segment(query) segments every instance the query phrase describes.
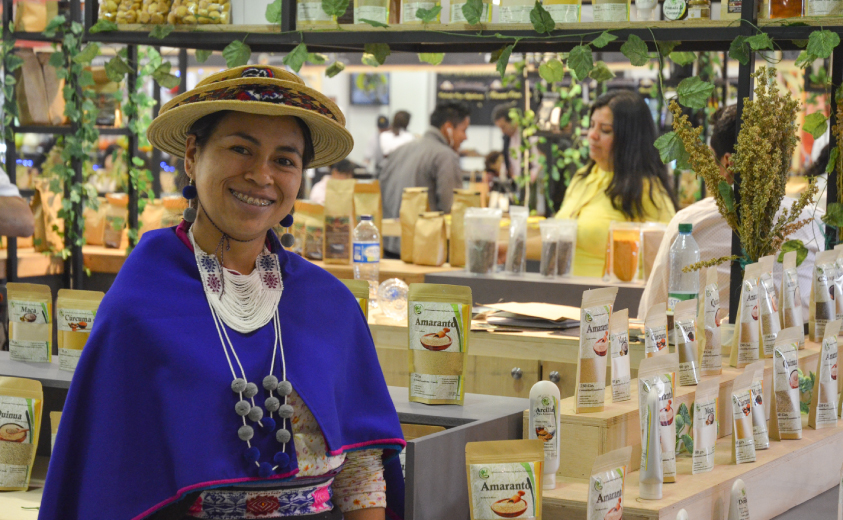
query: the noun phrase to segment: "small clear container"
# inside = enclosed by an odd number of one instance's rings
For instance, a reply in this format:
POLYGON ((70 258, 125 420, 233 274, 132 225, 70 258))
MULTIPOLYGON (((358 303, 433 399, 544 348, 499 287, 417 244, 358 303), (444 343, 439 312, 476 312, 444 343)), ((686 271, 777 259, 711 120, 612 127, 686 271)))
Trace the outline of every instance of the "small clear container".
POLYGON ((558 256, 557 254, 559 242, 559 235, 560 227, 555 220, 544 220, 539 223, 540 233, 542 245, 540 268, 540 275, 548 277, 552 277, 556 275, 558 267, 558 256))
POLYGON ((576 248, 577 236, 577 221, 573 219, 556 219, 551 222, 555 222, 558 228, 557 247, 557 265, 556 274, 559 276, 571 276, 573 268, 576 248))
POLYGON ((562 23, 579 23, 581 19, 582 0, 544 0, 542 4, 545 10, 549 13, 551 17, 557 24, 562 23))
POLYGON ((530 13, 535 4, 535 0, 501 0, 499 8, 499 22, 510 24, 531 24, 530 13))
MULTIPOLYGON (((430 10, 437 6, 441 6, 440 1, 418 0, 401 0, 401 24, 423 24, 422 20, 418 18, 416 14, 419 9, 423 9, 430 10)), ((441 13, 436 16, 432 23, 436 24, 440 23, 441 17, 441 13)))
POLYGON ((467 208, 464 219, 466 256, 466 271, 476 274, 489 274, 494 273, 497 261, 498 249, 497 242, 502 214, 500 209, 484 208, 467 208))
POLYGON ((506 273, 520 274, 526 272, 526 253, 527 231, 527 220, 529 216, 529 208, 522 206, 510 206, 509 210, 510 216, 509 240, 505 268, 506 273))
POLYGON ((231 5, 229 0, 220 0, 216 1, 208 0, 173 0, 167 19, 169 24, 178 25, 219 24, 230 24, 231 5))
POLYGON ((666 225, 659 223, 650 222, 641 224, 641 274, 644 281, 648 280, 660 246, 666 230, 666 225))
POLYGON ((392 278, 380 283, 378 290, 378 302, 383 314, 392 319, 398 321, 403 321, 407 316, 408 294, 408 285, 400 279, 392 278))
POLYGON ((628 282, 640 280, 639 266, 641 247, 641 223, 629 222, 620 222, 612 221, 609 227, 609 273, 611 281, 628 282))
MULTIPOLYGON (((459 0, 457 1, 452 1, 450 5, 450 12, 449 23, 453 23, 464 24, 468 23, 462 11, 467 2, 464 0, 459 0)), ((480 17, 480 23, 490 23, 492 20, 492 9, 491 0, 483 0, 483 10, 480 17)))
POLYGON ((362 19, 374 21, 385 24, 389 24, 389 0, 354 0, 353 7, 354 24, 363 24, 362 19))
POLYGON ((630 8, 631 0, 595 0, 592 4, 593 14, 595 22, 628 22, 630 19, 630 8))

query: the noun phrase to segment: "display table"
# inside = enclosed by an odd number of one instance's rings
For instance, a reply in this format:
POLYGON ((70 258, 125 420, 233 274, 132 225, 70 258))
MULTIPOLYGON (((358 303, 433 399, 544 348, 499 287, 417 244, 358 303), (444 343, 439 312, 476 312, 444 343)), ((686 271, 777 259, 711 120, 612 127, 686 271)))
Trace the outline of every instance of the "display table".
MULTIPOLYGON (((27 277, 36 277, 60 274, 63 272, 63 263, 60 257, 37 252, 32 248, 26 248, 17 250, 18 267, 17 265, 18 277, 22 278, 27 277)), ((4 249, 0 251, 0 278, 5 279, 7 276, 6 266, 8 255, 8 250, 4 249)))
POLYGON ((643 283, 622 283, 606 282, 599 278, 577 277, 562 277, 548 278, 536 273, 525 273, 518 275, 499 273, 487 275, 470 274, 462 270, 447 272, 432 272, 425 277, 425 282, 467 286, 471 288, 473 299, 476 304, 483 304, 503 302, 540 302, 580 307, 582 300, 582 293, 586 290, 607 287, 618 287, 614 309, 628 309, 631 318, 637 315, 639 303, 644 289, 643 283))

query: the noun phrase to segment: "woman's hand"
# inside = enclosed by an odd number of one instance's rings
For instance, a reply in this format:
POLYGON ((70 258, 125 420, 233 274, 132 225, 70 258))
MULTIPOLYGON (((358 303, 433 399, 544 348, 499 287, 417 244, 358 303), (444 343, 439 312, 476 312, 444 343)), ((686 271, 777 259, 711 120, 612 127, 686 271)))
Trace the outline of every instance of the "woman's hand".
POLYGON ((368 508, 366 509, 361 509, 344 513, 344 520, 385 520, 385 508, 368 508))

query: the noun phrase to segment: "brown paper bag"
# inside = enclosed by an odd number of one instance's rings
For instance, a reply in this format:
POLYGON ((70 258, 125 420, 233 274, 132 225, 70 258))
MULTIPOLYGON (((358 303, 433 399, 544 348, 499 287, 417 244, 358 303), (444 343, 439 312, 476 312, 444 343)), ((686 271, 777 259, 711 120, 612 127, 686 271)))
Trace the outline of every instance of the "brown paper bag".
POLYGON ((300 233, 295 239, 301 242, 301 255, 306 258, 313 260, 322 260, 324 235, 324 206, 307 201, 297 201, 294 220, 294 232, 300 233))
POLYGON ((65 83, 64 79, 58 79, 56 67, 49 65, 50 53, 39 53, 37 56, 42 68, 44 79, 46 97, 48 104, 48 112, 50 124, 57 126, 65 124, 66 118, 64 114, 65 106, 65 102, 63 94, 63 90, 65 83))
POLYGON ((363 215, 372 215, 374 224, 381 235, 381 251, 383 246, 382 227, 382 217, 383 213, 382 206, 380 185, 378 180, 357 183, 355 185, 353 197, 354 202, 355 224, 359 224, 360 220, 363 215))
POLYGON ((41 32, 45 30, 47 25, 47 5, 46 0, 17 0, 15 3, 15 30, 22 32, 41 32))
POLYGON ((138 241, 142 237, 144 233, 154 230, 161 229, 165 210, 163 205, 160 199, 147 201, 143 211, 139 216, 139 220, 138 241))
POLYGON ((414 232, 414 237, 413 260, 415 264, 420 265, 442 266, 445 263, 447 238, 446 233, 445 220, 442 212, 427 212, 419 215, 414 232))
POLYGON ((64 229, 64 221, 58 217, 58 213, 62 206, 62 198, 60 194, 54 193, 49 190, 49 181, 39 178, 34 181, 35 193, 30 206, 32 210, 35 223, 33 238, 34 249, 39 252, 58 251, 63 249, 64 243, 60 234, 64 229))
POLYGON ((19 118, 21 125, 50 125, 50 104, 48 100, 44 76, 41 63, 32 49, 22 48, 17 51, 18 56, 23 59, 23 64, 16 72, 16 96, 19 112, 19 118))
POLYGON ((105 248, 126 248, 128 245, 128 236, 124 232, 127 226, 128 214, 128 194, 120 193, 106 195, 108 203, 107 205, 103 240, 105 248))
POLYGON ((181 196, 175 195, 161 197, 161 202, 163 209, 161 220, 161 228, 176 226, 180 224, 183 219, 183 213, 187 206, 187 200, 181 196))
POLYGON ((451 209, 451 233, 449 247, 449 262, 452 267, 460 267, 465 265, 465 248, 464 217, 466 209, 472 207, 482 207, 481 192, 474 190, 454 189, 453 201, 451 209))
POLYGON ((86 244, 102 246, 105 227, 105 223, 106 211, 108 203, 106 197, 98 197, 99 203, 97 210, 91 207, 86 207, 84 211, 85 227, 85 232, 84 232, 86 244))
POLYGON ((324 221, 325 225, 323 259, 326 264, 347 264, 351 262, 351 249, 352 233, 354 225, 354 204, 353 197, 356 181, 352 179, 329 179, 326 190, 324 221))
POLYGON ((399 216, 401 227, 401 247, 400 256, 402 261, 409 263, 413 262, 414 239, 413 238, 416 221, 421 213, 428 211, 428 188, 405 188, 402 194, 402 199, 399 212, 399 216))

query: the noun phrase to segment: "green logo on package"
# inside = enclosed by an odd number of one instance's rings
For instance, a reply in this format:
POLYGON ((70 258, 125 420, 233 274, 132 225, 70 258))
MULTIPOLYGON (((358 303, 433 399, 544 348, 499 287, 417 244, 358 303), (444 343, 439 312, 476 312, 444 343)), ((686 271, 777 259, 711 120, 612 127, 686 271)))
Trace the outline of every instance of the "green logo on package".
POLYGON ((421 304, 415 304, 414 306, 414 310, 415 314, 419 315, 422 314, 423 310, 423 308, 421 304))
POLYGON ((598 492, 602 491, 602 487, 603 488, 601 479, 597 478, 595 481, 594 486, 595 490, 598 492))
POLYGON ((543 397, 541 401, 543 406, 547 407, 551 405, 550 400, 548 397, 543 397))
POLYGON ((490 477, 490 473, 489 469, 484 467, 479 470, 479 474, 480 478, 484 479, 488 479, 490 477))
POLYGON ((585 318, 587 322, 591 322, 593 319, 590 313, 588 312, 585 313, 585 318))

